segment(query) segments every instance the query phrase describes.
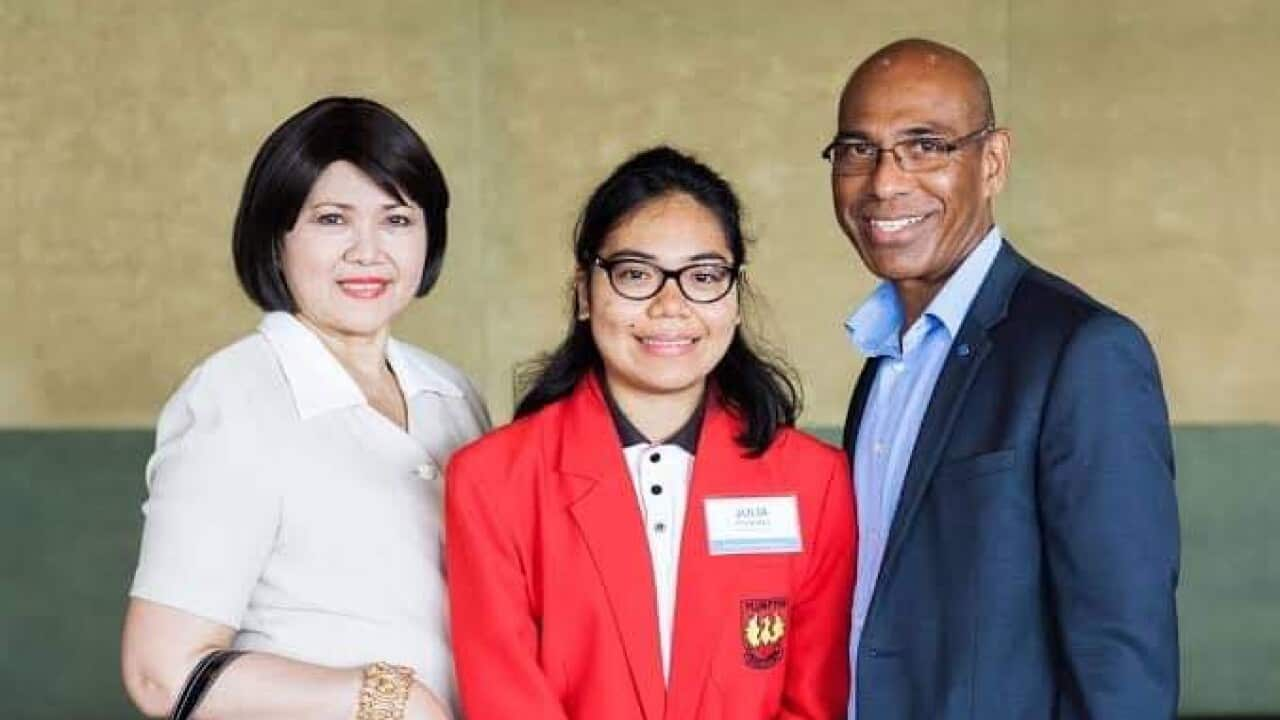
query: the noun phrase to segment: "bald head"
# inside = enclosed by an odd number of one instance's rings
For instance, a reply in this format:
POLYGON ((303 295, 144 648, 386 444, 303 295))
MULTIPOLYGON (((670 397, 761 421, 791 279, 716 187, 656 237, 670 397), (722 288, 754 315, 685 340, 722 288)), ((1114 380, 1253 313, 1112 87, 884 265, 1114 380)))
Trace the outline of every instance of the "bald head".
POLYGON ((957 104, 965 117, 976 126, 995 125, 995 115, 989 85, 980 67, 965 53, 943 44, 922 38, 909 38, 896 41, 877 50, 856 68, 847 83, 841 98, 842 116, 848 103, 855 102, 868 92, 882 89, 885 85, 907 83, 926 79, 944 84, 949 90, 949 100, 957 104))

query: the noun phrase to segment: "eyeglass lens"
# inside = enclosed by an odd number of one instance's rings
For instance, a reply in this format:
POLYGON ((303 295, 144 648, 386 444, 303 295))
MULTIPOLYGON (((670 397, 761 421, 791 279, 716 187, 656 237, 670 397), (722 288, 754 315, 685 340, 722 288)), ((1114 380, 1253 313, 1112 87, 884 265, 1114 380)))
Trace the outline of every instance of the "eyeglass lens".
POLYGON ((657 295, 667 278, 672 277, 685 297, 694 302, 713 302, 727 294, 733 283, 735 274, 730 266, 718 264, 696 264, 669 271, 642 260, 620 260, 603 263, 611 284, 615 291, 624 297, 637 300, 646 299, 657 295))

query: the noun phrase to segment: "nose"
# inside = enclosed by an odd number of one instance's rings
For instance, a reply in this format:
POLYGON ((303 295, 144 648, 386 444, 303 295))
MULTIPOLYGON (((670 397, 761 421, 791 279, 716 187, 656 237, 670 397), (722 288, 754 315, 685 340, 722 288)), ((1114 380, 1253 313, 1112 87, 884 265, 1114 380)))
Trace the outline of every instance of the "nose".
POLYGON ((365 222, 351 223, 351 232, 350 243, 344 253, 344 259, 354 264, 367 265, 377 261, 380 254, 380 240, 378 230, 373 224, 365 222))
POLYGON ((913 180, 911 174, 904 172, 901 168, 897 157, 892 148, 879 149, 879 157, 875 167, 871 173, 868 188, 871 194, 879 199, 886 199, 905 194, 913 180))
POLYGON ((663 283, 658 292, 650 301, 647 311, 651 317, 668 317, 682 315, 688 311, 687 302, 680 289, 675 277, 670 276, 663 278, 663 283))

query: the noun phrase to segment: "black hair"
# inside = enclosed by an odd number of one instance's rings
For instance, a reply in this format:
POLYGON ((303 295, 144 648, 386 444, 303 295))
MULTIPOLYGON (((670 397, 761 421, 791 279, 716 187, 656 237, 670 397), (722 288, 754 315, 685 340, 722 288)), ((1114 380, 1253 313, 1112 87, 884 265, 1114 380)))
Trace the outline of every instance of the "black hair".
POLYGON ((446 213, 450 197, 442 172, 422 138, 400 117, 380 103, 360 98, 326 97, 302 109, 273 131, 258 151, 249 170, 236 217, 232 243, 235 268, 242 287, 253 302, 265 311, 297 311, 296 303, 285 282, 280 262, 283 238, 292 227, 316 179, 331 163, 341 160, 350 162, 371 178, 383 191, 403 202, 412 201, 422 209, 426 223, 427 248, 422 277, 414 295, 424 296, 438 279, 443 262, 447 234, 446 213))
MULTIPOLYGON (((691 156, 661 145, 638 153, 616 168, 592 193, 580 215, 575 230, 574 253, 577 269, 589 278, 596 256, 609 233, 641 206, 670 194, 686 194, 716 216, 737 268, 746 262, 746 242, 741 227, 739 202, 731 186, 720 175, 691 156)), ((752 455, 757 455, 767 449, 781 426, 794 426, 802 398, 791 371, 781 360, 765 359, 750 343, 739 323, 724 356, 709 375, 722 403, 744 421, 745 427, 735 441, 752 455)), ((517 405, 516 417, 524 416, 569 395, 586 374, 599 370, 603 364, 588 322, 578 319, 576 293, 567 336, 554 351, 533 362, 524 373, 527 389, 517 405)), ((741 276, 737 292, 751 293, 741 276)))

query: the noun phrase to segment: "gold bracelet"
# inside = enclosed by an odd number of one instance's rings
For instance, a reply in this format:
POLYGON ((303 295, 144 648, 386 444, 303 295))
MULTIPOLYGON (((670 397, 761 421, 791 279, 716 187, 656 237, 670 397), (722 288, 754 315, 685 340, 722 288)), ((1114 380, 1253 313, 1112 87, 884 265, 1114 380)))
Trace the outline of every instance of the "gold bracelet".
POLYGON ((403 720, 414 672, 411 668, 382 662, 376 662, 365 667, 363 683, 359 693, 356 720, 403 720))

